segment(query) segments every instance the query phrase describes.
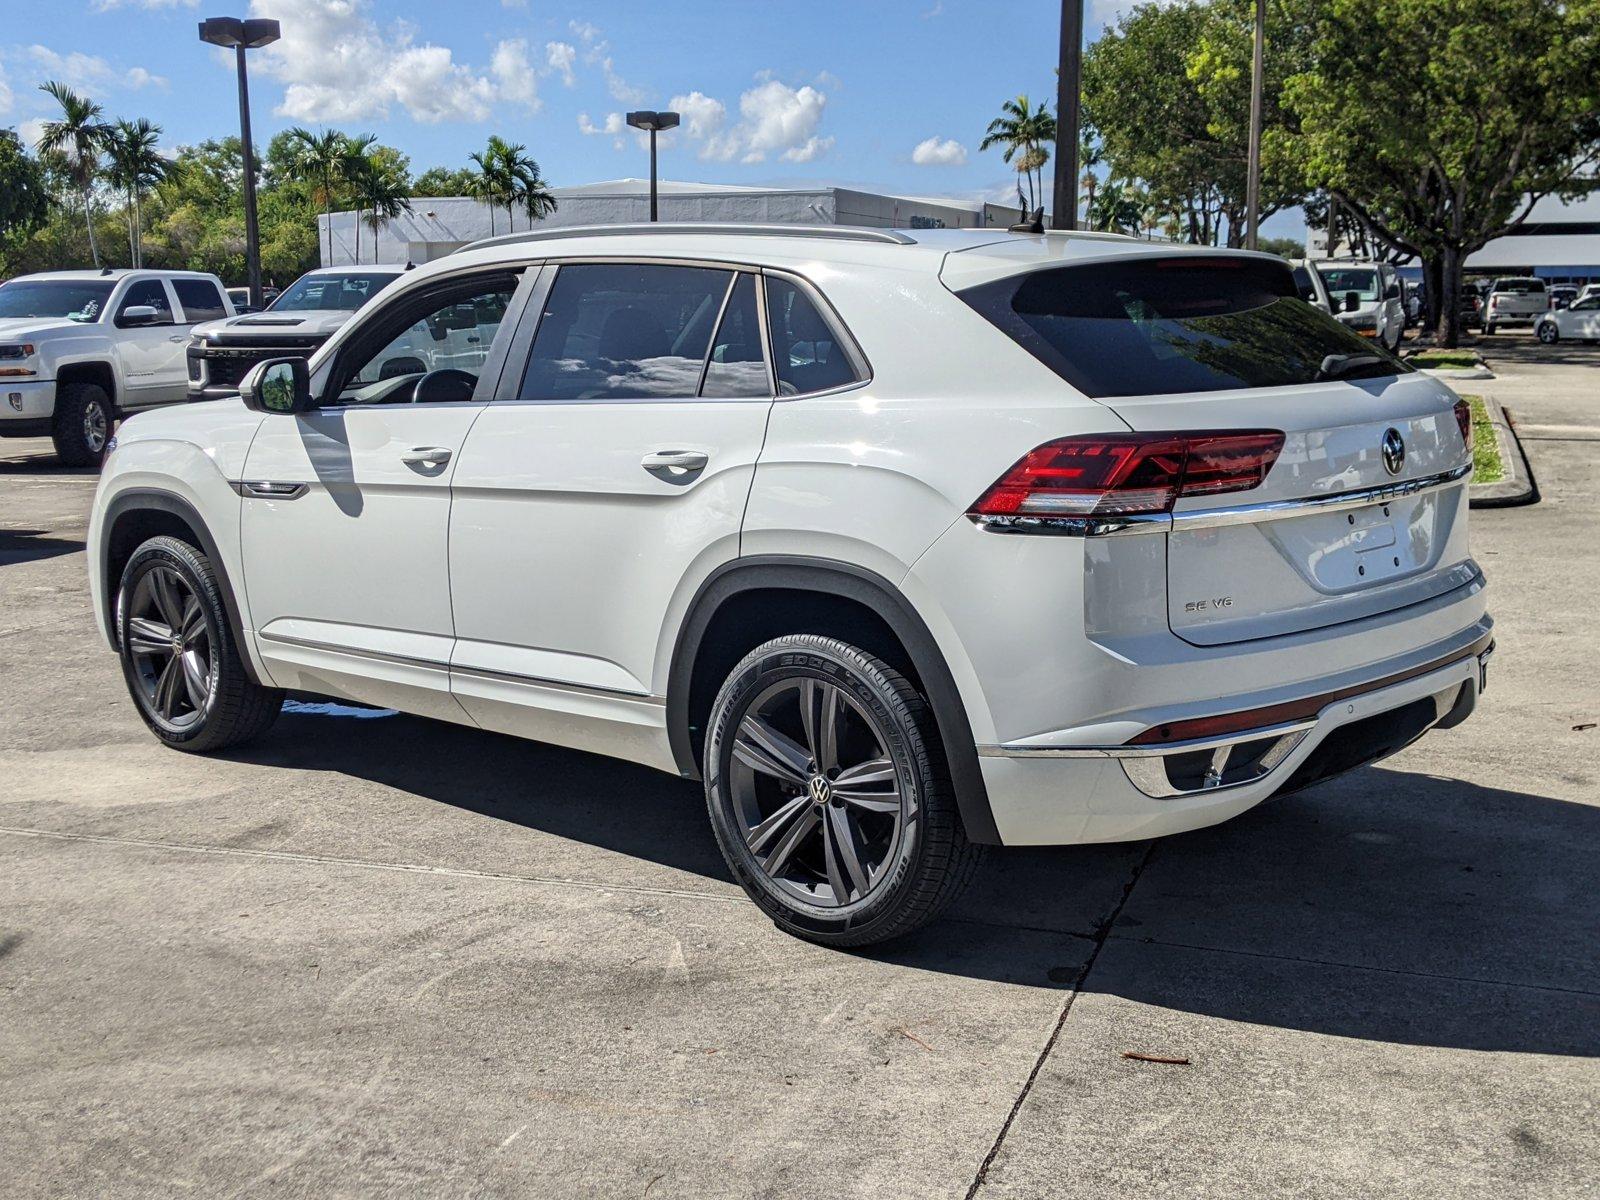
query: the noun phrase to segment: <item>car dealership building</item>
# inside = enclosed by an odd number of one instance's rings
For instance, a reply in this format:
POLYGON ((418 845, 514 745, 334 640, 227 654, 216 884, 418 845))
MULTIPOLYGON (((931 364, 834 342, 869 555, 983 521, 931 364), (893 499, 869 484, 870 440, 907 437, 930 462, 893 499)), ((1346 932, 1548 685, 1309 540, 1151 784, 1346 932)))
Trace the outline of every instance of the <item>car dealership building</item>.
MULTIPOLYGON (((766 188, 662 180, 658 186, 660 220, 678 222, 791 223, 906 228, 1005 227, 1022 219, 1020 209, 978 201, 886 195, 842 187, 766 188)), ((372 228, 363 222, 359 227, 360 262, 419 263, 439 258, 475 240, 531 227, 526 213, 492 209, 480 199, 464 197, 413 197, 411 210, 384 224, 377 236, 375 260, 372 228)), ((647 221, 649 214, 649 181, 621 179, 553 190, 558 211, 531 225, 546 228, 647 221)), ((344 211, 318 217, 325 266, 356 263, 357 234, 356 213, 344 211), (332 225, 332 258, 328 258, 328 228, 332 225)))

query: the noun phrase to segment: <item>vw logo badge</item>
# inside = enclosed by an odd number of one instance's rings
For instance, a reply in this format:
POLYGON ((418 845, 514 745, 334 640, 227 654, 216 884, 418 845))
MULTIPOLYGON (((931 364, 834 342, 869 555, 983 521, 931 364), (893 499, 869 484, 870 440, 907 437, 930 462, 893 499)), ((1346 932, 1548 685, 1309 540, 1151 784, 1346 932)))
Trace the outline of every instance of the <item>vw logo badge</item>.
POLYGON ((831 789, 829 781, 821 775, 811 777, 808 783, 809 796, 813 803, 820 805, 827 803, 831 796, 831 789))
POLYGON ((1398 430, 1392 427, 1385 431, 1381 440, 1381 453, 1384 466, 1390 475, 1398 475, 1404 467, 1406 453, 1404 440, 1398 430))

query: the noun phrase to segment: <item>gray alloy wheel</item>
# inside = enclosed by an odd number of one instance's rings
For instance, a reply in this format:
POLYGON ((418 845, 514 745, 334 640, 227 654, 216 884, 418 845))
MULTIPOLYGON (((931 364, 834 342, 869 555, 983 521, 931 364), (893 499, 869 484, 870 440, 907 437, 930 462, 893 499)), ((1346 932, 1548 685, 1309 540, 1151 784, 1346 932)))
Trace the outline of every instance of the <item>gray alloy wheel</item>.
POLYGON ((859 947, 906 935, 937 917, 968 884, 984 849, 966 841, 933 713, 917 687, 891 664, 841 640, 818 634, 791 634, 757 646, 732 669, 710 709, 703 760, 709 818, 723 856, 745 892, 781 929, 800 937, 836 947, 859 947))
POLYGON ((1556 344, 1559 340, 1559 330, 1553 322, 1543 322, 1538 327, 1537 332, 1539 340, 1543 343, 1549 345, 1556 344))
POLYGON ((138 697, 148 718, 167 731, 179 734, 205 719, 215 689, 213 639, 204 604, 185 578, 174 568, 157 564, 141 577, 126 600, 126 609, 123 615, 127 653, 138 688, 138 697))
POLYGON ((906 846, 905 827, 915 817, 914 800, 901 785, 897 768, 885 749, 886 739, 863 708, 834 683, 802 676, 770 685, 751 700, 734 734, 728 789, 739 830, 756 864, 772 884, 803 903, 838 910, 867 901, 891 874, 906 846))
POLYGON ((83 420, 83 442, 90 452, 97 455, 104 451, 109 433, 109 419, 103 404, 97 400, 90 400, 84 405, 83 420))

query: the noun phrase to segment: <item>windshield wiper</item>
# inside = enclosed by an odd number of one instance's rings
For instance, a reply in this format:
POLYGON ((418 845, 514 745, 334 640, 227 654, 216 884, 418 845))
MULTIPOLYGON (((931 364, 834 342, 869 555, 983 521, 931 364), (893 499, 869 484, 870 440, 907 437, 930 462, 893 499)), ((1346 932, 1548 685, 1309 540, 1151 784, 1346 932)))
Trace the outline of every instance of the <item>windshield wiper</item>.
POLYGON ((1330 354, 1322 360, 1316 377, 1316 381, 1328 381, 1347 378, 1353 373, 1373 367, 1382 367, 1386 365, 1383 358, 1375 354, 1330 354))

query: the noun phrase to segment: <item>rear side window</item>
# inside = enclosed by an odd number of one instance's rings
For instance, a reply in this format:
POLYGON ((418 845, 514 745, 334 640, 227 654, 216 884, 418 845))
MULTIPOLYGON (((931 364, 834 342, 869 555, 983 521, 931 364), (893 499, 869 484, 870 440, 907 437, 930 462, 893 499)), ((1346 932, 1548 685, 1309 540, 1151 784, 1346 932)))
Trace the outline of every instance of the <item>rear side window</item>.
POLYGON ((1089 264, 1013 276, 959 292, 962 299, 1069 383, 1091 397, 1154 395, 1305 384, 1336 379, 1372 378, 1404 373, 1413 369, 1302 300, 1288 266, 1259 259, 1187 256, 1089 264))
POLYGON ((812 300, 796 283, 770 275, 766 280, 767 300, 774 365, 781 395, 797 395, 825 390, 860 382, 861 376, 831 325, 825 320, 812 300))
POLYGON ((194 323, 221 318, 227 315, 222 295, 214 283, 202 279, 175 278, 172 282, 187 322, 194 323))
POLYGON ((733 270, 642 264, 574 264, 560 267, 543 309, 518 397, 524 400, 596 400, 696 397, 718 319, 735 277, 733 270))
POLYGON ((713 339, 700 395, 707 398, 763 398, 772 395, 762 344, 754 275, 740 274, 730 296, 717 332, 713 339))

